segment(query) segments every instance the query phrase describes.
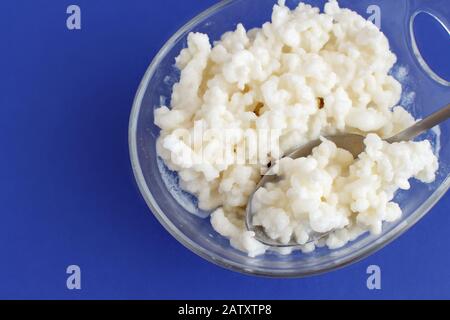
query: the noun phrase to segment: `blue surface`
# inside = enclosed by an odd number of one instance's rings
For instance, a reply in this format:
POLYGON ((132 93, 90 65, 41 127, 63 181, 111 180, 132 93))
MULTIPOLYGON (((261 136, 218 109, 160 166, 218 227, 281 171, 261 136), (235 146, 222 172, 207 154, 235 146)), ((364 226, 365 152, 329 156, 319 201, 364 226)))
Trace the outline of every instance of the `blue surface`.
MULTIPOLYGON (((128 118, 135 91, 151 59, 169 36, 186 21, 216 1, 210 0, 165 0, 161 1, 75 0, 82 10, 82 31, 70 31, 65 27, 66 9, 71 2, 62 0, 20 1, 8 0, 0 3, 0 33, 1 37, 0 64, 0 205, 0 298, 62 298, 66 299, 121 298, 171 298, 186 299, 207 298, 264 299, 348 298, 450 298, 449 214, 450 196, 445 196, 427 216, 406 234, 387 247, 363 261, 336 272, 305 279, 285 280, 250 277, 222 269, 203 260, 183 247, 165 231, 150 213, 135 186, 128 157, 127 132, 128 118), (72 264, 80 265, 82 272, 82 290, 70 292, 66 287, 66 267, 72 264), (369 291, 366 287, 366 268, 373 263, 382 268, 382 291, 369 291)), ((440 74, 450 78, 449 47, 444 46, 438 50, 427 50, 433 65, 440 67, 440 74)), ((448 44, 448 35, 424 24, 420 31, 430 44, 437 43, 440 35, 448 44)))

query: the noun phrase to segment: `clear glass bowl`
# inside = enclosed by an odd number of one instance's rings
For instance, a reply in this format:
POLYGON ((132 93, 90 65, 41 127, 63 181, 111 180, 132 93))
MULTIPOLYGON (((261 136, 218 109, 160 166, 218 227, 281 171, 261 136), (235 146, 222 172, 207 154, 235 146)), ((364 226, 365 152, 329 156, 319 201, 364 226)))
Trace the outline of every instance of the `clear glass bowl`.
MULTIPOLYGON (((190 203, 182 205, 175 200, 170 189, 176 188, 176 176, 170 177, 172 185, 168 188, 160 173, 162 163, 158 160, 155 143, 160 131, 154 124, 154 109, 168 102, 173 84, 178 80, 179 74, 174 65, 174 59, 186 44, 187 34, 193 31, 207 33, 212 40, 217 40, 225 32, 234 29, 241 21, 247 29, 259 26, 269 20, 275 0, 228 0, 221 2, 197 16, 174 34, 157 55, 147 70, 136 95, 130 119, 129 142, 132 165, 138 186, 150 209, 165 228, 186 247, 202 257, 220 266, 244 273, 277 277, 298 277, 326 272, 360 260, 384 246, 407 230, 426 214, 450 187, 450 122, 441 126, 440 140, 437 129, 423 137, 431 139, 441 162, 436 182, 429 185, 413 182, 411 190, 399 193, 396 198, 404 210, 403 218, 397 222, 384 225, 383 233, 378 236, 366 235, 338 250, 319 249, 310 254, 295 253, 287 256, 271 253, 252 259, 231 247, 228 240, 217 234, 212 228, 209 220, 192 214, 187 210, 190 203)), ((449 83, 435 75, 422 59, 415 45, 412 23, 418 12, 425 11, 440 19, 444 25, 449 26, 450 8, 446 0, 377 0, 341 0, 340 5, 351 9, 366 17, 370 16, 375 4, 380 8, 382 30, 390 40, 391 47, 398 57, 398 63, 392 74, 400 78, 404 88, 402 103, 416 118, 424 117, 450 101, 449 83), (408 76, 404 77, 404 70, 408 70, 408 76), (416 99, 411 99, 413 91, 416 99)), ((302 1, 322 8, 326 0, 304 0, 302 1)), ((300 1, 288 0, 287 5, 293 7, 300 1)))

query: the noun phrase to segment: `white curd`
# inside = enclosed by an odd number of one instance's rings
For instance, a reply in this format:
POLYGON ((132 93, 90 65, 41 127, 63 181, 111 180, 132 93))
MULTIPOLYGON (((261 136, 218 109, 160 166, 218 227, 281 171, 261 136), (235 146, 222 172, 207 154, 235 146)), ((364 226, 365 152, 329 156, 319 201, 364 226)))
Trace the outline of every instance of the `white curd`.
POLYGON ((229 239, 233 246, 253 256, 263 254, 268 248, 254 239, 254 234, 244 228, 244 217, 247 201, 268 165, 293 148, 322 136, 345 132, 365 134, 367 150, 357 160, 325 139, 310 157, 295 160, 283 159, 278 164, 287 179, 259 190, 254 201, 256 211, 255 222, 263 227, 272 238, 284 243, 292 238, 303 245, 311 232, 326 232, 334 230, 322 243, 309 243, 302 248, 306 253, 323 244, 336 249, 367 231, 380 234, 383 221, 393 221, 401 217, 401 208, 392 200, 396 189, 409 189, 408 179, 414 177, 424 182, 432 182, 438 165, 428 142, 412 142, 389 145, 379 138, 394 135, 414 123, 414 118, 398 103, 402 92, 401 84, 388 74, 397 58, 390 50, 387 38, 372 23, 350 10, 340 8, 337 1, 328 1, 323 12, 303 3, 291 11, 282 0, 273 9, 272 19, 260 28, 247 31, 241 24, 212 45, 207 35, 196 33, 189 34, 187 46, 175 61, 181 72, 180 81, 174 85, 170 106, 162 106, 155 111, 155 124, 162 129, 157 144, 158 154, 170 169, 179 172, 181 188, 197 196, 201 210, 213 210, 211 222, 215 230, 229 239), (271 142, 262 155, 250 151, 252 144, 246 143, 249 136, 258 136, 263 130, 270 131, 271 142), (238 149, 246 151, 237 162, 238 149), (226 141, 218 137, 225 132, 229 133, 226 141), (199 128, 209 134, 197 134, 199 128))

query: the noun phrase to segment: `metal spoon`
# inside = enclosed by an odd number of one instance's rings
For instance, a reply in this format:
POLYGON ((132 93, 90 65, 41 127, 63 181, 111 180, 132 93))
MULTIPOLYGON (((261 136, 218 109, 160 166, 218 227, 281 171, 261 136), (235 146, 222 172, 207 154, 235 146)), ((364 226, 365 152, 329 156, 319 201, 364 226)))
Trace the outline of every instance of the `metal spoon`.
MULTIPOLYGON (((250 197, 247 205, 245 221, 247 230, 255 232, 255 238, 264 244, 275 247, 292 247, 300 245, 292 239, 288 244, 283 244, 270 238, 265 232, 263 227, 253 225, 253 220, 252 203, 254 195, 259 188, 263 187, 266 183, 279 181, 282 177, 273 174, 271 169, 262 178, 250 197)), ((389 143, 393 143, 412 140, 419 135, 424 132, 447 120, 450 116, 450 104, 426 118, 418 122, 412 126, 389 139, 384 139, 389 143)), ((356 159, 365 149, 364 141, 365 136, 354 134, 340 134, 342 135, 326 136, 325 138, 335 143, 337 147, 348 150, 356 159)), ((302 146, 286 156, 295 159, 309 156, 314 148, 321 144, 321 140, 317 139, 302 146)), ((328 235, 332 231, 325 233, 315 233, 311 235, 307 243, 313 242, 328 235)))

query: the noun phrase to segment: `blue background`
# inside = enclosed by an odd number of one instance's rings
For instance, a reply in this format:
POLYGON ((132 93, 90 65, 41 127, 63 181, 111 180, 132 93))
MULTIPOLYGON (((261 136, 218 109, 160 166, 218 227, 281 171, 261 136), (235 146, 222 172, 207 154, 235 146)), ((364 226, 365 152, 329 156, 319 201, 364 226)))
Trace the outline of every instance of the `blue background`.
MULTIPOLYGON (((9 0, 0 4, 0 168, 0 298, 37 298, 91 299, 95 298, 178 299, 233 299, 428 298, 450 298, 449 214, 450 196, 446 196, 423 220, 392 244, 363 261, 332 273, 305 279, 265 279, 238 274, 221 268, 201 259, 186 249, 168 234, 150 213, 135 186, 128 155, 127 134, 128 118, 135 91, 151 59, 172 33, 196 14, 217 1, 211 0, 133 0, 74 0, 82 8, 82 31, 69 31, 66 27, 66 8, 71 2, 61 0, 17 1, 9 0), (69 291, 66 287, 66 267, 72 264, 80 265, 82 272, 82 291, 69 291), (369 291, 366 287, 366 268, 373 263, 382 268, 382 291, 369 291)), ((448 34, 421 20, 420 36, 427 41, 425 53, 431 63, 441 74, 450 78, 448 34)))

